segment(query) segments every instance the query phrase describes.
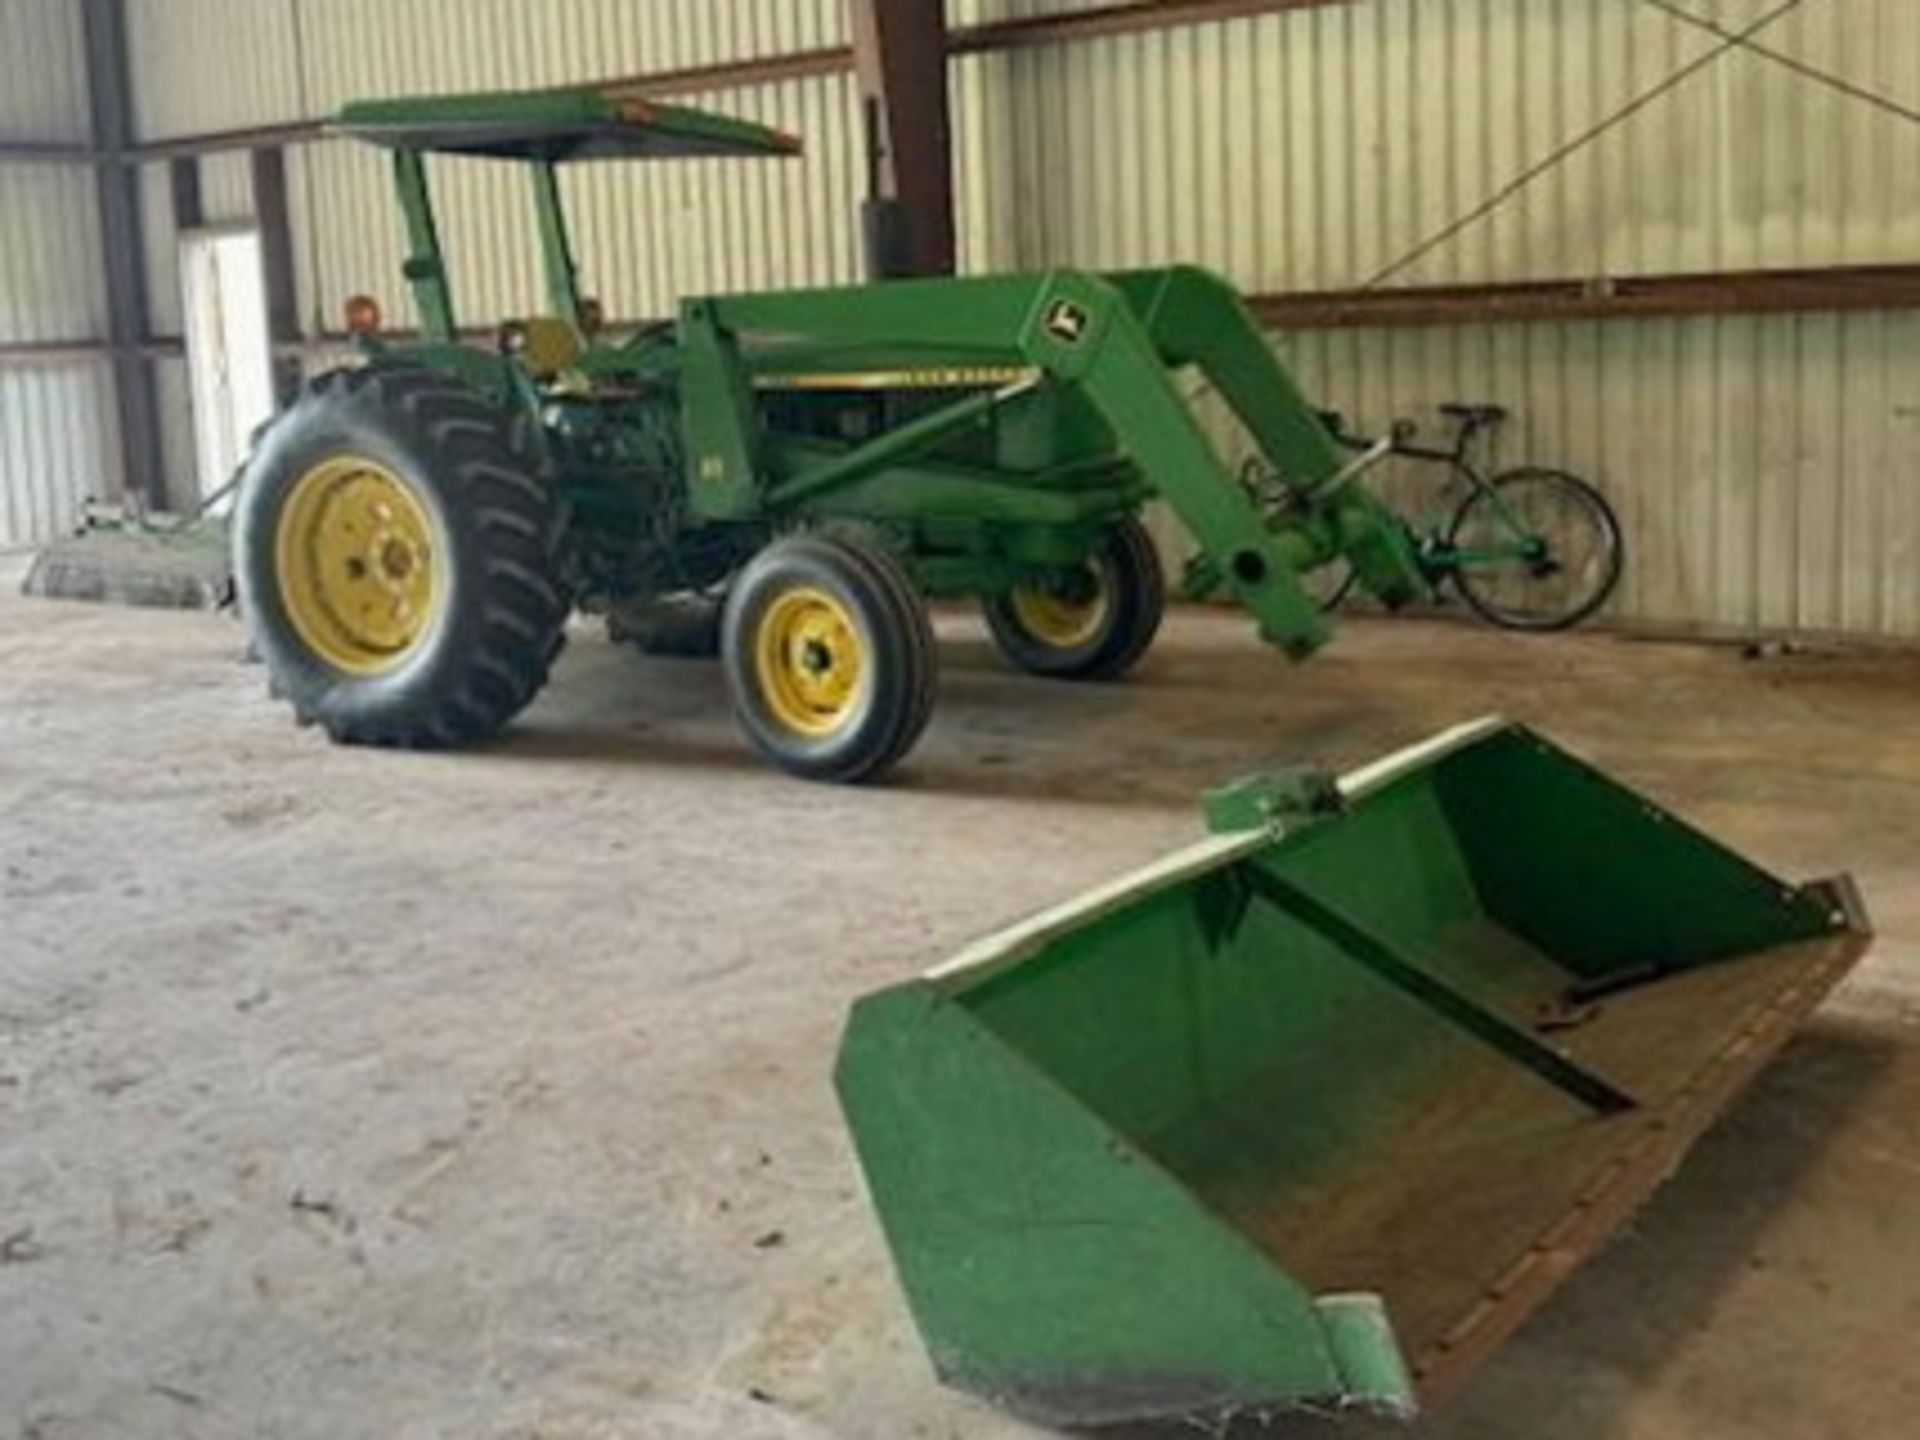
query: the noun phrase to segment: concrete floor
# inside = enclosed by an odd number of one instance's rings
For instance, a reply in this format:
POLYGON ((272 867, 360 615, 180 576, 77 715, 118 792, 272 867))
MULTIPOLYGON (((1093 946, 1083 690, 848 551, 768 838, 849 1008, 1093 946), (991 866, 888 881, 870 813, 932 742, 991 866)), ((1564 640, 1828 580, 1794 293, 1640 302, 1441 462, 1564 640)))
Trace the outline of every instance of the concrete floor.
POLYGON ((799 786, 754 763, 733 734, 712 667, 637 660, 583 634, 541 705, 485 753, 429 758, 331 749, 268 701, 227 620, 0 600, 0 1436, 740 1440, 1001 1440, 1035 1433, 933 1385, 907 1324, 836 1119, 828 1072, 845 1004, 996 925, 1155 856, 1196 833, 1195 792, 1264 761, 1353 762, 1483 711, 1525 717, 1788 873, 1856 872, 1884 931, 1877 952, 1621 1241, 1584 1271, 1426 1434, 1487 1440, 1688 1440, 1914 1435, 1920 1396, 1920 661, 1891 657, 1743 661, 1736 652, 1590 638, 1545 643, 1432 624, 1354 623, 1335 652, 1298 671, 1263 653, 1234 616, 1182 615, 1133 686, 1060 689, 1007 674, 967 620, 949 623, 943 708, 899 786, 860 794, 799 786))

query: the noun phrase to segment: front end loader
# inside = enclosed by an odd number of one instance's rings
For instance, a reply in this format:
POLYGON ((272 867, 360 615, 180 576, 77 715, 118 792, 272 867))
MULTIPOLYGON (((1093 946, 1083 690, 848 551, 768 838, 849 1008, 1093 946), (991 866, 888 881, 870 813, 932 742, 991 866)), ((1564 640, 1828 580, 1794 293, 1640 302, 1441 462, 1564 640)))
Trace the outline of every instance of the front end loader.
POLYGON ((539 693, 575 609, 605 615, 617 634, 642 634, 663 603, 706 609, 744 732, 771 761, 807 778, 852 782, 883 775, 913 747, 930 715, 936 670, 926 599, 973 598, 1013 664, 1057 680, 1114 680, 1142 659, 1159 628, 1166 587, 1140 511, 1164 500, 1271 644, 1299 659, 1328 641, 1328 624, 1300 577, 1339 560, 1389 607, 1420 598, 1426 585, 1402 524, 1359 483, 1367 462, 1339 450, 1228 284, 1192 267, 1100 275, 1070 270, 684 300, 674 318, 611 336, 582 286, 562 200, 561 166, 593 159, 792 155, 799 142, 766 128, 677 106, 558 91, 365 102, 346 108, 335 129, 390 150, 422 333, 402 340, 382 333, 374 301, 349 305, 365 363, 317 378, 259 441, 236 508, 236 574, 259 650, 299 717, 344 742, 435 748, 479 740, 503 726, 539 693), (521 164, 539 223, 547 309, 480 337, 461 330, 429 185, 428 158, 441 154, 521 164), (1214 387, 1285 490, 1282 504, 1252 492, 1221 459, 1175 383, 1187 371, 1214 387))
POLYGON ((1257 778, 1209 797, 1213 837, 973 945, 942 967, 857 1002, 843 1040, 836 1082, 866 1180, 913 1314, 941 1378, 1043 1423, 1072 1428, 1157 1420, 1222 1431, 1237 1417, 1349 1408, 1405 1419, 1441 1402, 1635 1211, 1864 952, 1869 923, 1849 881, 1791 884, 1767 873, 1522 726, 1482 721, 1340 778, 1310 773, 1257 778))

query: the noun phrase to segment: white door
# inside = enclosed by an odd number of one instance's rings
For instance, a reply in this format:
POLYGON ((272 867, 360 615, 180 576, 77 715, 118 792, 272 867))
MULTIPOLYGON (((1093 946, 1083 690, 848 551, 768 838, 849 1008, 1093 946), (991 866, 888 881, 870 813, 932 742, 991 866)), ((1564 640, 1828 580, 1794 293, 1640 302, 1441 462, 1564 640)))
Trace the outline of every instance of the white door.
POLYGON ((203 502, 226 487, 247 456, 250 437, 274 412, 274 378, 259 233, 250 229, 189 233, 181 241, 185 336, 196 444, 198 493, 203 502))

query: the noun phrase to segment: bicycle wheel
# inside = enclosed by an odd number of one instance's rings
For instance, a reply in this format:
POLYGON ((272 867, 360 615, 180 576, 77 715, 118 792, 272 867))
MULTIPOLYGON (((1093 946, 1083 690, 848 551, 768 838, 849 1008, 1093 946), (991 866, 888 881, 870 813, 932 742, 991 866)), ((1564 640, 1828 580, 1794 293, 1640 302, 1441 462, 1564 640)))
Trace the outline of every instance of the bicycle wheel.
POLYGON ((1342 557, 1300 576, 1301 585, 1324 613, 1333 613, 1339 609, 1356 588, 1358 576, 1350 563, 1342 557))
POLYGON ((1562 631, 1581 623, 1608 601, 1619 581, 1624 563, 1624 543, 1618 520, 1602 495, 1587 482, 1561 471, 1528 467, 1500 474, 1468 496, 1456 513, 1447 537, 1450 567, 1461 595, 1480 616, 1501 628, 1538 632, 1562 631))

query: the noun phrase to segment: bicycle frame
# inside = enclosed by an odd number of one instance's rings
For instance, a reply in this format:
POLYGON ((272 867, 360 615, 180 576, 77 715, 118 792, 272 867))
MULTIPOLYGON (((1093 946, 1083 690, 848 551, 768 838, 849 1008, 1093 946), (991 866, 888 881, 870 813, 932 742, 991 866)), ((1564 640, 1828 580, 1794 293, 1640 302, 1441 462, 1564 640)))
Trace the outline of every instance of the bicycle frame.
MULTIPOLYGON (((1493 564, 1508 560, 1537 558, 1544 552, 1545 543, 1514 514, 1484 468, 1471 458, 1475 441, 1482 432, 1494 428, 1479 419, 1464 418, 1451 449, 1414 444, 1395 426, 1389 455, 1445 466, 1466 481, 1469 488, 1484 497, 1500 524, 1515 538, 1512 546, 1464 549, 1454 546, 1449 535, 1449 521, 1460 507, 1444 508, 1410 526, 1418 542, 1418 555, 1431 580, 1474 565, 1493 564)), ((1372 448, 1377 442, 1337 432, 1335 437, 1342 445, 1355 450, 1372 448)))
MULTIPOLYGON (((1399 455, 1417 462, 1443 466, 1450 474, 1429 503, 1400 506, 1401 523, 1429 588, 1439 598, 1449 586, 1482 617, 1505 629, 1545 631, 1564 629, 1580 622, 1604 604, 1619 582, 1624 546, 1618 519, 1600 492, 1576 475, 1536 466, 1497 471, 1478 457, 1475 441, 1504 422, 1507 413, 1495 406, 1442 406, 1459 427, 1448 446, 1418 443, 1418 427, 1411 421, 1396 421, 1387 439, 1376 443, 1348 432, 1342 415, 1319 411, 1319 419, 1340 446, 1368 452, 1370 457, 1399 455), (1569 575, 1584 589, 1575 599, 1542 612, 1534 601, 1515 609, 1502 588, 1515 580, 1535 596, 1534 582, 1558 582, 1569 575), (1577 535, 1572 551, 1563 553, 1559 525, 1562 505, 1571 503, 1577 535), (1530 498, 1545 493, 1556 508, 1540 517, 1530 498), (1597 542, 1590 554, 1579 547, 1585 537, 1597 542), (1568 553, 1580 558, 1576 569, 1568 564, 1568 553)), ((1323 609, 1336 609, 1352 589, 1352 577, 1334 573, 1319 592, 1323 609)), ((1259 497, 1285 503, 1256 461, 1250 462, 1242 477, 1259 497)))

